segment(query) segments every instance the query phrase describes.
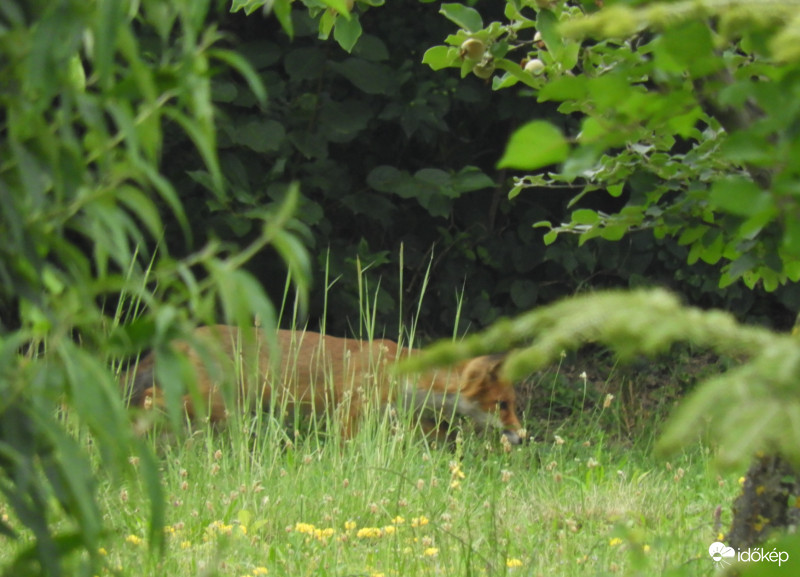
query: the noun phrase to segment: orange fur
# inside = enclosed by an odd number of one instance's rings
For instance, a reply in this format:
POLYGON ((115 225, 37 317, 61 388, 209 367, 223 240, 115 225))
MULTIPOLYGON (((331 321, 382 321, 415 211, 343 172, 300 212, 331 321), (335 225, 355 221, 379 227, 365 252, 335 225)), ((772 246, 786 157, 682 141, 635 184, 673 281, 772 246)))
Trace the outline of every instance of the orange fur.
MULTIPOLYGON (((520 443, 520 424, 515 413, 515 395, 512 385, 500 377, 501 355, 481 356, 461 363, 450 370, 431 371, 411 377, 394 377, 387 368, 402 356, 416 353, 385 339, 367 341, 329 336, 311 332, 279 330, 276 337, 281 351, 280 363, 274 363, 260 333, 255 329, 219 325, 195 329, 192 340, 174 342, 175 349, 186 355, 196 375, 198 392, 207 402, 207 416, 213 422, 223 422, 227 417, 226 399, 234 398, 239 405, 259 406, 264 411, 277 406, 292 414, 295 408, 306 414, 333 415, 340 420, 342 433, 347 439, 356 431, 359 419, 374 399, 382 406, 399 402, 415 411, 427 433, 446 434, 447 418, 454 415, 467 418, 480 428, 500 428, 512 444, 520 443), (234 395, 224 389, 235 385, 234 395)), ((156 356, 151 353, 141 360, 130 388, 130 404, 136 406, 163 405, 163 400, 155 381, 156 356)), ((188 394, 183 400, 188 416, 196 418, 199 414, 188 394)))

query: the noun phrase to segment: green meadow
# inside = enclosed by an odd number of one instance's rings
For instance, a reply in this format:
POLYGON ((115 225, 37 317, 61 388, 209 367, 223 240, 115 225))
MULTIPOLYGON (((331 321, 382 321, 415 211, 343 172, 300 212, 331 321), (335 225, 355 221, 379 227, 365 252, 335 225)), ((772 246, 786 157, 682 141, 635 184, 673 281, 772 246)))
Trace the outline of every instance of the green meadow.
MULTIPOLYGON (((668 460, 656 458, 651 452, 656 427, 643 428, 635 441, 626 440, 607 424, 621 422, 625 409, 618 398, 606 397, 594 407, 555 423, 523 415, 530 439, 520 447, 503 444, 495 433, 464 432, 451 446, 432 446, 399 415, 376 413, 346 442, 317 423, 298 427, 294 433, 265 414, 251 418, 236 416, 220 431, 195 423, 191 430, 176 435, 155 431, 148 436, 159 459, 166 502, 163 554, 148 543, 149 501, 135 474, 139 463, 132 457, 129 474, 114 479, 100 471, 99 492, 107 529, 101 550, 102 575, 137 576, 161 575, 276 576, 603 575, 714 574, 707 548, 730 524, 730 505, 738 490, 738 474, 719 475, 713 467, 713 451, 699 444, 668 460)), ((0 567, 32 541, 5 503, 0 502, 2 518, 24 536, 19 542, 0 536, 0 567)), ((67 522, 55 520, 59 530, 69 530, 67 522)))

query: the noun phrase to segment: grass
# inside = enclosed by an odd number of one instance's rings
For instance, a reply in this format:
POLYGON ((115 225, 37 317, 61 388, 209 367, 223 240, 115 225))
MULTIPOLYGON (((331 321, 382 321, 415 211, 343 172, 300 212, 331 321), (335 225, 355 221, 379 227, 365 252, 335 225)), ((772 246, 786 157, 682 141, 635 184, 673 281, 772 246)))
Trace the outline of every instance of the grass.
MULTIPOLYGON (((648 439, 632 446, 607 440, 598 424, 598 412, 616 410, 611 406, 576 417, 573 426, 562 424, 556 436, 512 448, 470 435, 451 448, 429 448, 418 436, 374 418, 347 443, 310 433, 288 442, 284 428, 260 419, 256 424, 238 419, 223 431, 200 430, 181 440, 166 443, 154 436, 161 460, 168 506, 165 555, 150 554, 145 540, 147 501, 136 482, 103 481, 100 492, 109 530, 100 553, 106 565, 101 575, 215 575, 237 577, 264 575, 388 575, 655 575, 676 567, 693 576, 714 574, 706 549, 729 524, 729 506, 738 489, 736 476, 720 477, 711 468, 711 451, 698 445, 669 463, 650 456, 648 439), (721 505, 722 519, 714 514, 721 505)), ((16 544, 0 536, 0 568, 23 542, 16 544)), ((8 509, 0 503, 0 513, 8 517, 8 509)))

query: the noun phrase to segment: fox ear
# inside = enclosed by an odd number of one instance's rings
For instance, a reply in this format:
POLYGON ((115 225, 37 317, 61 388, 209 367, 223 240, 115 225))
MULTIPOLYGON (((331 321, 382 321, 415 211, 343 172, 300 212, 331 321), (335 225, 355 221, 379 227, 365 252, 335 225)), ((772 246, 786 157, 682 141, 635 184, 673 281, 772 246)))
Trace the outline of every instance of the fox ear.
POLYGON ((465 364, 461 373, 460 382, 461 392, 467 394, 475 394, 488 384, 499 379, 499 374, 503 363, 505 359, 505 355, 493 355, 483 356, 472 359, 465 364))
POLYGON ((486 370, 487 374, 496 380, 499 379, 502 368, 507 356, 505 352, 500 354, 496 354, 490 355, 486 357, 487 361, 487 368, 486 370))

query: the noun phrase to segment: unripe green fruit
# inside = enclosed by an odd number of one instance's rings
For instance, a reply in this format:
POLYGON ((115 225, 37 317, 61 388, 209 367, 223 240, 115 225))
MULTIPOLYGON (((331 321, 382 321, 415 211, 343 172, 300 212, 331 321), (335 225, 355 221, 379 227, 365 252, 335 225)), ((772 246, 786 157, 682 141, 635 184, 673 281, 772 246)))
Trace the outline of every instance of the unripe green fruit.
POLYGON ((461 44, 459 52, 461 58, 466 58, 476 60, 482 58, 486 48, 484 42, 476 38, 471 38, 466 40, 461 44))
POLYGON ((477 77, 485 80, 491 78, 495 70, 495 64, 491 61, 485 63, 480 63, 475 66, 472 71, 477 77))

